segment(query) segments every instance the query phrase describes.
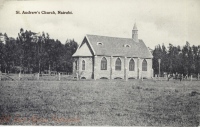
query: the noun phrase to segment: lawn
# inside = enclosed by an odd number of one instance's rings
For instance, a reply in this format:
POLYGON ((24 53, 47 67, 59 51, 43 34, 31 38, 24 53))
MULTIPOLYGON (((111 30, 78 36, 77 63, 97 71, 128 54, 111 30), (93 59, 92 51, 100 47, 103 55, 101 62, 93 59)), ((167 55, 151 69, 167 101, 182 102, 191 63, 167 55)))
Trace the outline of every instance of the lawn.
POLYGON ((159 126, 163 125, 172 126, 199 126, 199 121, 200 113, 199 109, 200 105, 200 81, 171 81, 135 80, 126 81, 122 80, 104 80, 90 81, 84 80, 86 81, 0 81, 0 124, 13 125, 78 125, 104 125, 127 126, 146 126, 144 125, 153 126, 159 126))

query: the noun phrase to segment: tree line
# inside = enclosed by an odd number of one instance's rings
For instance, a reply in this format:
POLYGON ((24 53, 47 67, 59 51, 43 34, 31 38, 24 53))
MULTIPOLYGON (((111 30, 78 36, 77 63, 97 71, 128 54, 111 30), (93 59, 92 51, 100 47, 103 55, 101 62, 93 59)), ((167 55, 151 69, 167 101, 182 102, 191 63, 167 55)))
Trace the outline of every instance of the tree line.
POLYGON ((75 52, 78 47, 78 43, 73 40, 75 39, 67 39, 67 40, 64 45, 58 40, 51 39, 48 33, 41 32, 43 33, 41 34, 36 33, 29 31, 25 31, 21 28, 17 38, 16 39, 12 38, 9 38, 5 33, 4 35, 5 39, 5 43, 1 42, 0 43, 0 70, 5 73, 5 72, 16 73, 22 72, 27 73, 43 72, 49 70, 63 72, 72 72, 72 56, 75 52))
POLYGON ((175 74, 177 73, 185 75, 196 75, 199 73, 200 75, 200 45, 196 46, 194 45, 190 46, 189 42, 185 42, 187 43, 182 47, 178 45, 179 46, 173 46, 171 43, 167 49, 163 43, 162 47, 161 45, 157 45, 153 51, 153 65, 154 73, 157 74, 159 73, 159 66, 158 59, 161 59, 160 67, 161 75, 165 74, 163 73, 165 72, 169 74, 175 74))
MULTIPOLYGON (((23 72, 27 73, 44 72, 48 70, 54 71, 65 72, 72 72, 72 63, 73 61, 72 56, 75 52, 78 47, 78 43, 73 40, 69 39, 63 44, 58 40, 51 39, 48 33, 43 32, 40 34, 29 31, 25 31, 21 28, 16 39, 8 37, 6 33, 4 35, 5 39, 5 43, 0 41, 0 70, 5 73, 5 72, 16 73, 23 72)), ((157 45, 152 52, 153 56, 153 64, 154 74, 159 74, 159 66, 158 59, 161 59, 160 70, 163 76, 164 72, 172 74, 173 73, 178 73, 186 75, 196 74, 200 73, 200 46, 193 46, 195 45, 190 46, 189 42, 187 42, 183 47, 179 46, 173 46, 171 43, 166 49, 165 45, 157 45)))

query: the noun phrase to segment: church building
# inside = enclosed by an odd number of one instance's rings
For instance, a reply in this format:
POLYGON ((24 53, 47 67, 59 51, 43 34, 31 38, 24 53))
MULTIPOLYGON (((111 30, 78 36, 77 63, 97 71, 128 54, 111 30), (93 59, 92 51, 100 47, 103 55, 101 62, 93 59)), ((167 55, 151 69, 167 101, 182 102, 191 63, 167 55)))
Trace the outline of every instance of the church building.
POLYGON ((135 23, 132 32, 132 38, 125 38, 113 37, 94 35, 86 35, 77 50, 73 55, 74 62, 73 63, 73 73, 77 78, 82 79, 126 79, 124 80, 133 79, 150 78, 153 76, 152 61, 153 56, 142 40, 138 38, 138 30, 135 23))

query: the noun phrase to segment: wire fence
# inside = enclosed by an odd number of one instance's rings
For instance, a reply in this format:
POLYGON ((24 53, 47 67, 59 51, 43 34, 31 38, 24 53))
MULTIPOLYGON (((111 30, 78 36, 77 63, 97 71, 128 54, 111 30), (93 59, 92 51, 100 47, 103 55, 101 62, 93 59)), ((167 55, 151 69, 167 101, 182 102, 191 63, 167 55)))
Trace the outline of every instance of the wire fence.
POLYGON ((0 81, 4 81, 9 80, 14 81, 18 81, 31 80, 29 81, 34 80, 41 80, 52 81, 67 80, 73 80, 74 78, 75 77, 71 74, 60 72, 56 73, 46 74, 32 73, 34 74, 20 74, 22 73, 17 74, 9 73, 10 74, 4 73, 0 73, 0 81))
MULTIPOLYGON (((8 80, 15 81, 34 80, 38 80, 53 81, 74 80, 78 80, 75 75, 64 72, 54 72, 47 74, 43 73, 39 74, 40 73, 27 74, 17 73, 19 74, 9 73, 1 73, 0 71, 0 81, 4 81, 8 80)), ((170 76, 161 77, 155 76, 157 77, 152 77, 153 80, 157 80, 168 81, 172 80, 189 81, 200 81, 200 74, 197 75, 185 76, 184 76, 180 78, 175 76, 169 77, 170 76)), ((138 80, 146 80, 146 79, 142 77, 138 80)))

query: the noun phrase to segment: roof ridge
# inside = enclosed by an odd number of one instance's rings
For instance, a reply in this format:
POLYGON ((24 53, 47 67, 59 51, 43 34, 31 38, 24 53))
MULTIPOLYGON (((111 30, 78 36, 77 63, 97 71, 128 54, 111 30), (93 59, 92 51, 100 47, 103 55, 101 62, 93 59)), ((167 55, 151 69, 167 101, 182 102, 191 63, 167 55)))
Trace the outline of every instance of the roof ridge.
POLYGON ((131 38, 118 37, 110 36, 98 35, 90 34, 86 34, 86 36, 89 35, 95 36, 106 37, 114 38, 125 39, 133 39, 131 38))

